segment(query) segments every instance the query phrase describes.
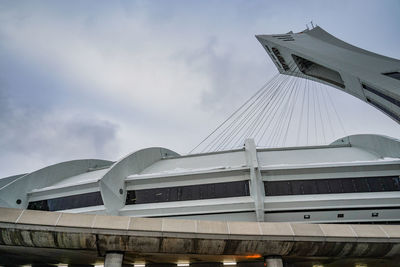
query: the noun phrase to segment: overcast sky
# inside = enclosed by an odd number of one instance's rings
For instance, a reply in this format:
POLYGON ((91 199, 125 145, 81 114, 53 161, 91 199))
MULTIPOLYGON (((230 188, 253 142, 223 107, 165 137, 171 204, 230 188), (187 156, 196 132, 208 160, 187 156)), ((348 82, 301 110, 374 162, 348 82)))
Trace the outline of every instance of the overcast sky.
MULTIPOLYGON (((188 152, 278 71, 253 35, 302 31, 311 19, 330 33, 347 42, 374 52, 400 59, 400 1, 248 1, 160 1, 0 1, 0 177, 27 172, 62 161, 81 158, 97 158, 115 160, 138 149, 151 146, 163 146, 183 154, 188 152)), ((348 134, 363 133, 375 133, 400 138, 400 126, 373 108, 350 96, 333 89, 332 93, 348 134)))

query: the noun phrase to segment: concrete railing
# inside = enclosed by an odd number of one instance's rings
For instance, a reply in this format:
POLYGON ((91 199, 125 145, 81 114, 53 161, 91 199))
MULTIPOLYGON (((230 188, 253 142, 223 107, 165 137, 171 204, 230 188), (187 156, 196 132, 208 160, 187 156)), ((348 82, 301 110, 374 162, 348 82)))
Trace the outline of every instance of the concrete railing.
MULTIPOLYGON (((127 258, 136 259, 141 258, 145 260, 150 257, 154 261, 165 259, 176 262, 183 258, 187 259, 189 255, 196 255, 197 260, 203 261, 219 260, 229 258, 236 260, 247 260, 270 255, 278 255, 284 257, 316 257, 391 258, 400 256, 400 225, 368 225, 279 223, 257 222, 234 222, 166 219, 160 218, 137 218, 121 216, 114 216, 79 214, 0 208, 0 251, 10 250, 17 254, 21 247, 45 251, 60 249, 66 259, 73 252, 82 251, 86 253, 88 262, 99 261, 109 251, 118 251, 125 254, 127 258)), ((76 256, 77 260, 82 261, 82 257, 76 256)), ((48 254, 49 260, 53 256, 48 254)))

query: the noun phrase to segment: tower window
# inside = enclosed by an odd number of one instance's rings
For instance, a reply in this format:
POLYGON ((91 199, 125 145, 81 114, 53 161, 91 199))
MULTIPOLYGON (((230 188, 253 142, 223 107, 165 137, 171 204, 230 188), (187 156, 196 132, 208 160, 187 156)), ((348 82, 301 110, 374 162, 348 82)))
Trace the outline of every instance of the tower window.
MULTIPOLYGON (((395 99, 388 95, 369 86, 363 83, 361 84, 363 89, 368 91, 386 100, 399 107, 400 107, 400 101, 395 99)), ((369 99, 366 100, 369 102, 374 102, 369 99)))
POLYGON ((345 88, 344 82, 342 79, 341 75, 336 71, 327 67, 321 65, 309 60, 296 55, 292 55, 293 58, 298 67, 301 72, 307 75, 324 81, 334 85, 341 88, 345 88))
POLYGON ((274 54, 278 59, 282 66, 285 71, 291 70, 290 69, 285 60, 282 56, 280 52, 277 48, 273 47, 272 50, 274 54))
POLYGON ((400 72, 390 72, 388 73, 383 73, 383 75, 385 75, 395 79, 400 80, 400 72))

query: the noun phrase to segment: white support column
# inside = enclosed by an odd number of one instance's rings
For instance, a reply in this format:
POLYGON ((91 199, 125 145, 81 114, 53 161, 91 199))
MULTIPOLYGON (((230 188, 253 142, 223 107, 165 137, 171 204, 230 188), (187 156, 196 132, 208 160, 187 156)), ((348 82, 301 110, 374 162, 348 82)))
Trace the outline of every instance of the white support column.
POLYGON ((247 163, 250 169, 250 193, 254 200, 256 213, 257 221, 264 221, 264 200, 265 192, 257 156, 257 152, 255 143, 253 139, 246 139, 245 144, 245 148, 247 163))
POLYGON ((265 256, 265 261, 266 267, 283 267, 283 262, 281 257, 279 256, 267 256, 266 258, 265 256))
POLYGON ((123 257, 124 256, 123 253, 115 252, 107 252, 105 258, 105 260, 104 267, 122 267, 123 257))

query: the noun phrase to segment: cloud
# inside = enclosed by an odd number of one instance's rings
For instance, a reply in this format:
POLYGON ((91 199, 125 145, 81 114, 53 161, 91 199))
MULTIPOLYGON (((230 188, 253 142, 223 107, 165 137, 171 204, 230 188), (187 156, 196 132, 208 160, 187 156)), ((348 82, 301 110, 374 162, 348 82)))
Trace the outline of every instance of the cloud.
MULTIPOLYGON (((149 146, 163 146, 185 154, 247 99, 275 73, 276 69, 255 38, 254 34, 286 32, 290 30, 302 30, 305 23, 311 18, 348 42, 362 37, 362 43, 380 47, 368 34, 356 34, 359 30, 364 33, 371 29, 363 26, 365 19, 354 19, 354 6, 363 6, 353 1, 344 11, 341 4, 312 1, 304 3, 290 2, 291 8, 287 8, 288 3, 267 3, 260 1, 189 1, 184 3, 172 1, 130 1, 110 2, 106 1, 64 2, 42 1, 1 1, 0 6, 0 65, 1 129, 0 148, 3 152, 0 161, 3 172, 24 172, 44 165, 74 158, 93 157, 115 160, 132 151, 149 146), (338 11, 342 14, 340 21, 335 20, 338 11)), ((365 132, 371 126, 393 136, 398 128, 370 112, 371 116, 362 116, 369 107, 339 93, 334 95, 341 112, 354 132, 365 132)), ((373 39, 388 40, 382 47, 394 47, 398 44, 393 33, 373 39)), ((368 8, 357 9, 360 18, 375 17, 371 2, 368 8)), ((389 12, 387 5, 374 4, 381 6, 379 12, 394 13, 386 17, 397 19, 395 7, 389 12)), ((382 29, 386 20, 370 20, 368 25, 378 23, 382 29)), ((387 31, 395 27, 396 23, 389 23, 387 31)))
POLYGON ((66 160, 81 158, 90 158, 97 157, 107 159, 115 157, 115 153, 118 149, 117 136, 118 126, 114 123, 104 120, 66 110, 53 110, 45 113, 41 110, 16 106, 12 101, 4 96, 1 96, 0 125, 1 138, 0 139, 0 151, 6 152, 0 154, 0 168, 2 177, 24 171, 31 171, 44 166, 66 160))
MULTIPOLYGON (((54 8, 38 8, 24 12, 17 9, 9 11, 8 18, 0 27, 0 33, 4 38, 4 45, 10 52, 25 57, 30 64, 47 69, 50 75, 78 84, 76 90, 85 90, 92 94, 98 94, 124 105, 133 106, 137 109, 148 110, 148 105, 155 114, 168 110, 171 116, 181 117, 181 110, 191 110, 196 118, 198 106, 208 105, 206 110, 219 109, 213 105, 222 96, 227 96, 229 100, 236 101, 238 95, 248 95, 246 89, 260 86, 264 79, 259 77, 264 73, 265 67, 255 71, 256 67, 248 68, 255 63, 247 55, 242 56, 241 40, 221 42, 218 36, 222 29, 218 25, 216 30, 207 33, 201 30, 199 35, 187 33, 191 30, 172 14, 161 21, 148 17, 155 6, 137 5, 134 12, 128 12, 117 5, 110 8, 110 12, 106 13, 99 9, 97 16, 83 15, 60 16, 59 12, 52 12, 54 8)), ((255 47, 260 48, 251 34, 249 38, 255 47)), ((190 25, 195 26, 196 22, 191 21, 190 25)), ((79 93, 72 88, 71 93, 79 93)), ((264 55, 261 48, 258 53, 264 55)))
MULTIPOLYGON (((116 121, 121 125, 120 133, 125 139, 121 142, 128 142, 130 147, 134 145, 129 138, 129 132, 141 133, 140 137, 149 138, 144 132, 156 128, 155 132, 181 131, 189 134, 188 143, 184 149, 180 137, 166 143, 184 150, 195 144, 246 98, 253 93, 247 89, 258 87, 265 78, 252 79, 264 73, 265 67, 256 71, 250 56, 232 52, 233 48, 241 47, 231 41, 227 43, 222 42, 216 33, 188 34, 191 29, 173 15, 156 19, 150 14, 155 7, 137 6, 134 12, 113 6, 108 13, 99 12, 94 16, 70 15, 60 14, 51 8, 40 6, 27 9, 11 9, 4 15, 6 23, 0 25, 0 33, 4 38, 3 49, 17 58, 23 57, 26 64, 69 86, 61 93, 81 99, 84 94, 96 97, 96 105, 91 101, 82 104, 79 109, 88 109, 92 113, 99 111, 98 106, 115 106, 107 111, 101 110, 101 114, 108 113, 109 120, 116 121), (175 30, 179 25, 184 31, 175 30), (225 106, 227 101, 233 106, 225 106)), ((151 141, 158 144, 165 137, 154 135, 151 141)), ((259 47, 253 36, 248 36, 255 46, 259 47)))

